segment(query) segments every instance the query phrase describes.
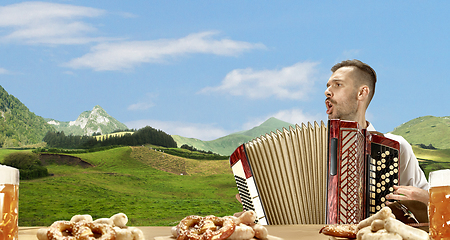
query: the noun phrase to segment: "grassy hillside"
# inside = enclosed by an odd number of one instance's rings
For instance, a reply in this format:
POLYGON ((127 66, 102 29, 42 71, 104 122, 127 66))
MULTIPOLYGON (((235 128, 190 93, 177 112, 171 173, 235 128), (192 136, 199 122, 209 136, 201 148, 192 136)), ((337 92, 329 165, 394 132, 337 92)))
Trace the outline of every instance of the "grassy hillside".
MULTIPOLYGON (((90 214, 95 218, 108 217, 119 212, 125 212, 129 218, 129 225, 141 226, 148 225, 158 226, 165 225, 174 225, 185 216, 193 214, 204 215, 214 214, 220 216, 229 215, 242 209, 234 197, 237 191, 233 176, 227 160, 195 160, 172 156, 148 147, 121 147, 105 151, 73 155, 79 157, 96 166, 91 168, 85 168, 60 165, 49 165, 48 169, 53 176, 35 180, 21 181, 20 190, 19 222, 20 226, 47 226, 56 220, 67 219, 76 214, 90 214)), ((445 168, 450 168, 450 150, 436 150, 422 149, 413 145, 414 151, 427 177, 429 171, 445 168)), ((0 163, 5 155, 17 150, 0 149, 0 163)))
POLYGON ((227 160, 215 161, 202 161, 185 159, 171 156, 143 147, 122 147, 106 151, 74 155, 96 166, 92 168, 85 168, 60 165, 48 165, 49 172, 54 176, 28 181, 21 181, 20 186, 19 226, 38 226, 49 225, 56 220, 67 219, 76 214, 90 214, 95 218, 108 217, 119 212, 123 212, 129 216, 129 225, 174 225, 184 217, 191 214, 206 215, 213 214, 221 216, 228 215, 243 209, 235 199, 237 191, 233 176, 227 160), (183 171, 183 175, 178 174, 183 171))
POLYGON ((0 147, 22 147, 29 145, 40 143, 47 132, 48 131, 55 131, 54 127, 46 123, 42 117, 36 115, 32 112, 18 99, 11 95, 0 85, 0 147))
POLYGON ((425 117, 420 117, 407 122, 394 129, 393 134, 401 135, 411 144, 423 144, 427 145, 432 144, 434 147, 442 149, 450 149, 450 117, 445 117, 423 116, 425 117))
POLYGON ((450 169, 450 149, 446 149, 442 150, 438 149, 434 150, 430 149, 424 149, 419 147, 413 144, 412 147, 417 159, 419 160, 419 164, 424 172, 426 177, 428 178, 429 172, 442 169, 450 169))
POLYGON ((270 132, 279 129, 281 130, 283 127, 288 128, 295 125, 277 119, 272 117, 270 118, 260 125, 249 130, 235 133, 225 136, 215 140, 209 141, 203 141, 198 139, 192 138, 187 138, 176 135, 172 135, 173 139, 177 142, 178 147, 184 144, 194 147, 201 150, 210 151, 217 153, 221 155, 227 156, 231 155, 238 146, 255 138, 270 132))

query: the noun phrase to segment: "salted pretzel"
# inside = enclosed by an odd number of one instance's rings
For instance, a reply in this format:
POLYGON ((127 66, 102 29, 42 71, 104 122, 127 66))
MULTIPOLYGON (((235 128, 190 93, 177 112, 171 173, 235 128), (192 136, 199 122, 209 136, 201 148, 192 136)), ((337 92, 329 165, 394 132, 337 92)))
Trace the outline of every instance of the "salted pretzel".
POLYGON ((357 232, 358 232, 357 225, 358 224, 335 224, 331 225, 328 225, 323 227, 319 232, 319 233, 323 233, 323 234, 336 237, 348 238, 352 238, 352 239, 356 238, 357 232))
POLYGON ((178 224, 177 240, 207 240, 211 239, 218 240, 222 240, 228 238, 234 232, 236 225, 232 219, 213 216, 208 216, 204 217, 193 215, 185 217, 182 221, 181 219, 179 226, 178 224))
POLYGON ((36 234, 38 240, 146 240, 142 231, 135 227, 127 227, 128 217, 123 213, 119 213, 107 218, 101 218, 94 220, 89 214, 81 215, 74 215, 69 222, 64 220, 54 222, 49 228, 40 228, 36 234))
POLYGON ((51 225, 47 231, 47 239, 50 240, 115 240, 115 232, 110 225, 84 221, 77 222, 69 221, 56 221, 51 225))
POLYGON ((78 229, 77 238, 79 240, 115 240, 116 236, 116 234, 112 226, 105 224, 90 222, 82 222, 77 225, 79 225, 78 229))
POLYGON ((77 235, 78 227, 76 223, 75 222, 65 221, 56 221, 51 225, 46 233, 47 235, 48 240, 75 240, 77 235))

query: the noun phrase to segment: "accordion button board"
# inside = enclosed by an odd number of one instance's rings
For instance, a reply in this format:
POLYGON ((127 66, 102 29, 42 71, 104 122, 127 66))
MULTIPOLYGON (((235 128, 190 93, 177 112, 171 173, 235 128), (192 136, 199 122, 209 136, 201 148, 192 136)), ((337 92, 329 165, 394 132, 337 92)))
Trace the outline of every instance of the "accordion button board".
MULTIPOLYGON (((372 142, 370 144, 370 154, 368 157, 369 171, 368 176, 368 195, 370 198, 367 202, 368 207, 367 210, 367 216, 371 216, 386 206, 386 200, 385 196, 394 192, 393 186, 399 184, 399 150, 395 148, 381 144, 384 141, 378 141, 378 143, 372 142)), ((379 139, 379 137, 371 137, 374 138, 379 139)))

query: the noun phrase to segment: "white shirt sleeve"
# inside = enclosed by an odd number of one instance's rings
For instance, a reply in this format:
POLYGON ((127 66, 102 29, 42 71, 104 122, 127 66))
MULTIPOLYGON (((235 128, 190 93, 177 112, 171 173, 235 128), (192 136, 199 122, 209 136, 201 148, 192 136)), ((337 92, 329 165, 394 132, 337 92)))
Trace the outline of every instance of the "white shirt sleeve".
POLYGON ((399 185, 414 186, 426 190, 430 189, 427 181, 425 175, 422 170, 419 166, 418 161, 415 156, 411 146, 402 136, 395 135, 388 133, 384 136, 400 143, 400 180, 399 185))

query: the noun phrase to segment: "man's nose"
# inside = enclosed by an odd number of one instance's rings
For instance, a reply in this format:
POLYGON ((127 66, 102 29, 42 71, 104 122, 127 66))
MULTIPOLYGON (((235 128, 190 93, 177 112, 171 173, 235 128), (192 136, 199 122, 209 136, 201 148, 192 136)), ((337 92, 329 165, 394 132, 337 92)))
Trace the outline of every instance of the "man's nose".
POLYGON ((324 91, 326 92, 324 92, 326 97, 331 97, 332 96, 332 92, 331 92, 329 87, 324 91))

